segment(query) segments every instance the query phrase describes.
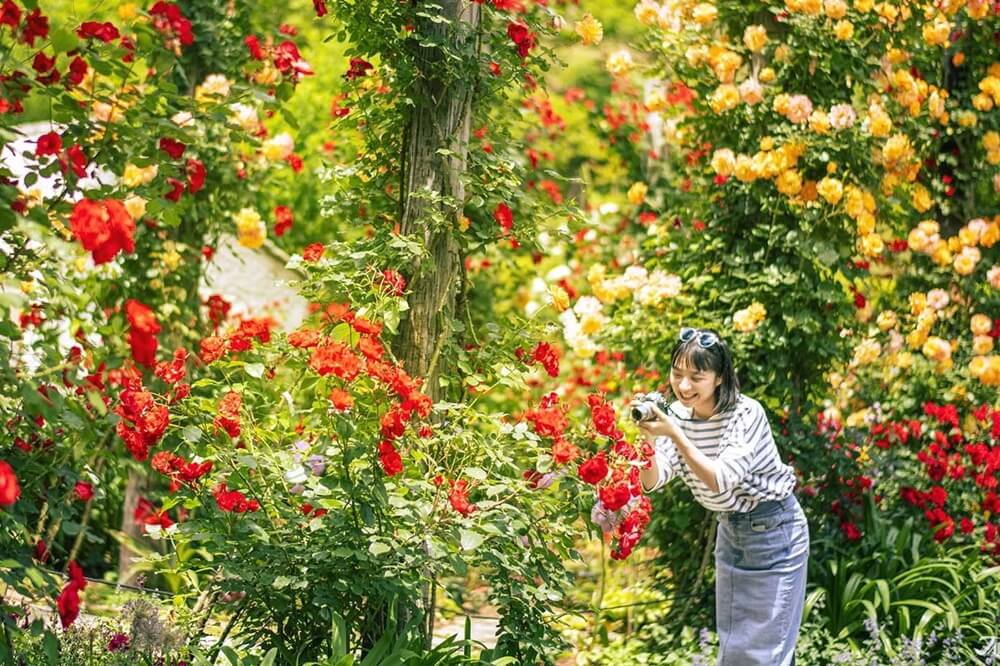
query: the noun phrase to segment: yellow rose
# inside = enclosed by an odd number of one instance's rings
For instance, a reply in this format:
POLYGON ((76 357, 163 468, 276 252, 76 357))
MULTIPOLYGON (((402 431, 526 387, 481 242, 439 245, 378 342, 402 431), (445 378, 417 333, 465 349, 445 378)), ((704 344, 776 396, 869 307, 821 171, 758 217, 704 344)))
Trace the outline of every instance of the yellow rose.
POLYGON ((968 368, 970 375, 977 379, 982 377, 989 367, 990 361, 986 356, 975 356, 970 362, 968 368))
POLYGON ((808 15, 815 16, 821 12, 822 8, 822 0, 800 0, 800 7, 802 12, 808 15))
POLYGON ((123 202, 126 209, 129 214, 134 220, 138 220, 145 214, 146 208, 147 200, 134 194, 130 194, 123 202))
POLYGON ((951 345, 945 340, 936 336, 932 336, 926 340, 922 347, 922 353, 929 359, 940 363, 949 359, 951 355, 951 345))
POLYGON ((754 169, 752 161, 748 156, 742 154, 737 157, 734 172, 735 177, 742 182, 751 182, 757 178, 757 174, 754 169))
POLYGON ((913 150, 909 137, 901 133, 897 133, 888 139, 883 147, 882 156, 886 166, 890 168, 902 160, 909 160, 913 155, 913 150))
POLYGON ((896 327, 898 323, 898 319, 896 314, 893 310, 888 310, 878 314, 877 323, 878 326, 884 333, 896 327))
POLYGON ((266 237, 266 227, 257 211, 251 208, 244 208, 234 215, 234 219, 236 223, 239 243, 245 247, 252 249, 256 249, 262 246, 266 237))
POLYGON ((738 89, 730 83, 726 83, 719 86, 713 93, 709 101, 712 109, 716 114, 720 114, 731 109, 736 107, 740 101, 740 95, 738 89))
POLYGON ((151 181, 155 178, 158 172, 157 164, 153 164, 146 167, 139 167, 133 164, 127 164, 122 178, 124 185, 129 188, 133 188, 151 181))
POLYGON ((638 206, 644 202, 648 191, 648 187, 645 183, 640 181, 633 184, 628 191, 627 196, 629 203, 638 206))
POLYGON ((278 161, 286 158, 294 151, 294 143, 292 137, 287 133, 280 133, 264 142, 261 151, 265 158, 270 161, 278 161))
POLYGON ((630 52, 626 49, 621 49, 611 53, 608 57, 606 63, 607 70, 614 76, 619 77, 627 75, 633 67, 634 63, 630 52))
POLYGON ((830 122, 826 112, 818 109, 813 111, 809 118, 809 124, 811 129, 818 134, 827 134, 830 129, 830 122))
POLYGON ((995 151, 1000 150, 1000 133, 991 130, 984 134, 981 141, 984 148, 988 151, 995 151))
POLYGON ((130 21, 136 18, 139 10, 137 4, 132 2, 131 2, 120 5, 117 10, 118 17, 123 21, 130 21))
POLYGON ((951 252, 946 243, 939 242, 938 246, 931 251, 931 259, 941 266, 946 266, 952 262, 953 253, 951 252))
POLYGON ((581 40, 584 45, 597 45, 603 40, 603 28, 601 23, 593 17, 590 13, 586 13, 581 20, 576 23, 575 32, 580 36, 581 40))
POLYGON ((834 35, 837 40, 842 41, 848 41, 854 36, 854 26, 849 20, 839 20, 834 26, 834 35))
POLYGON ((975 270, 975 269, 978 262, 973 255, 962 253, 954 258, 953 265, 954 270, 960 275, 965 276, 971 275, 975 270))
POLYGON ((735 168, 736 158, 732 150, 726 148, 715 150, 711 162, 711 166, 716 174, 727 177, 730 176, 735 168))
POLYGON ((887 137, 893 126, 891 119, 882 107, 877 104, 873 104, 869 107, 868 114, 868 129, 872 136, 881 137, 887 137))
POLYGON ((945 17, 939 14, 931 23, 924 24, 922 31, 923 38, 928 45, 935 46, 940 46, 946 44, 952 27, 945 17))
POLYGON ((993 109, 994 103, 992 97, 983 93, 979 93, 972 97, 973 107, 979 111, 983 112, 987 112, 993 109))
POLYGON ((766 84, 773 82, 776 78, 776 74, 774 70, 770 67, 764 67, 760 72, 758 78, 761 82, 766 84))
POLYGON ((786 115, 790 104, 790 96, 784 93, 780 93, 773 99, 772 107, 775 112, 781 115, 786 115))
POLYGON ((696 6, 695 6, 692 12, 692 19, 700 25, 704 26, 709 24, 716 20, 718 12, 715 6, 709 3, 702 3, 696 6))
POLYGON ((870 338, 862 341, 855 349, 852 364, 858 366, 870 364, 877 360, 882 351, 880 343, 876 340, 870 338))
POLYGON ((464 215, 460 215, 458 219, 458 227, 460 232, 464 232, 468 230, 471 225, 471 221, 468 217, 464 215))
POLYGON ((973 353, 977 355, 985 355, 990 353, 994 347, 994 342, 992 337, 988 335, 976 335, 973 340, 973 353))
POLYGON ((551 302, 556 311, 561 313, 568 309, 570 304, 570 297, 564 288, 558 285, 553 285, 549 287, 549 294, 551 302))
POLYGON ((874 232, 875 224, 875 217, 867 211, 863 211, 857 218, 857 228, 859 236, 864 236, 874 232))
POLYGON ((760 25, 751 25, 745 29, 743 37, 743 42, 750 51, 756 53, 761 51, 768 41, 766 29, 760 25))
POLYGON ((880 235, 875 233, 870 233, 863 236, 860 241, 860 251, 866 256, 873 257, 881 255, 884 249, 884 243, 880 235))
POLYGON ((597 263, 592 265, 588 270, 587 277, 588 283, 592 285, 598 284, 604 281, 606 273, 606 267, 602 264, 597 263))
POLYGON ((755 105, 763 100, 763 88, 757 79, 752 77, 745 80, 738 88, 741 100, 748 105, 755 105))
POLYGON ((775 185, 780 193, 788 197, 792 197, 798 194, 802 188, 802 180, 800 174, 794 169, 788 169, 780 174, 775 181, 775 185))
POLYGON ((873 0, 854 0, 854 7, 858 12, 862 13, 866 13, 871 11, 874 3, 873 0))
POLYGON ((843 187, 842 182, 838 179, 830 177, 824 177, 817 185, 817 193, 825 199, 830 205, 836 205, 841 199, 843 192, 843 187))
POLYGON ((983 247, 990 248, 1000 240, 1000 224, 993 222, 986 227, 982 232, 980 236, 979 242, 983 247))
POLYGON ((812 180, 808 180, 803 183, 802 190, 800 191, 799 198, 803 202, 808 203, 817 200, 817 182, 812 180))
POLYGON ((659 5, 651 0, 643 0, 637 4, 634 10, 634 14, 641 24, 648 26, 657 22, 659 17, 660 11, 659 5))
POLYGON ((931 208, 933 204, 929 191, 923 186, 918 184, 913 189, 911 197, 911 202, 915 209, 922 213, 925 212, 931 208))
POLYGON ((824 0, 824 13, 830 18, 836 20, 843 19, 847 11, 847 6, 844 0, 824 0))
POLYGON ((782 43, 775 49, 774 56, 774 60, 777 62, 782 62, 788 59, 790 55, 791 49, 786 43, 782 43))

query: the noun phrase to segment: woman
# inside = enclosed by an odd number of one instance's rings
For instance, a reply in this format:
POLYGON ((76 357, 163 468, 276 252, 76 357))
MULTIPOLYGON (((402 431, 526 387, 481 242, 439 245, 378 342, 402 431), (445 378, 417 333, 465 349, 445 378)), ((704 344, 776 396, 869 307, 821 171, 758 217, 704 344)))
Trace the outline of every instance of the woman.
POLYGON ((682 328, 671 357, 670 386, 676 399, 665 411, 654 405, 651 410, 654 417, 637 425, 656 450, 649 468, 642 471, 641 480, 648 493, 658 489, 675 476, 680 476, 701 505, 717 514, 716 567, 716 611, 720 645, 718 666, 792 665, 804 602, 809 543, 808 524, 793 493, 795 478, 792 468, 781 462, 766 415, 760 403, 740 392, 731 353, 716 331, 682 328))

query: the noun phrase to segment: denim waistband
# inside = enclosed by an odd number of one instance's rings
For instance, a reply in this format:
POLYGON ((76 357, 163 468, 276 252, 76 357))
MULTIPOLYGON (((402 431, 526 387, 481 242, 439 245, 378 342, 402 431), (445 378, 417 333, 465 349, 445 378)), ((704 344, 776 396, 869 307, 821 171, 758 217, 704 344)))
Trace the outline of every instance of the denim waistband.
POLYGON ((784 498, 777 500, 770 500, 759 502, 754 508, 749 511, 743 512, 736 511, 724 512, 718 512, 719 519, 724 519, 732 521, 747 520, 754 517, 758 517, 789 510, 795 508, 798 502, 794 494, 790 494, 784 498))

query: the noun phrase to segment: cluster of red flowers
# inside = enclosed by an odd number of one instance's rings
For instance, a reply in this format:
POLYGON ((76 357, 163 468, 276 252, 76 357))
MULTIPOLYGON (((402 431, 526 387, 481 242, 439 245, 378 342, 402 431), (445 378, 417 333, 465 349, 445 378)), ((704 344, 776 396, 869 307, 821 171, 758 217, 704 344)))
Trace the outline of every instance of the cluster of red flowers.
POLYGON ((348 71, 345 73, 344 78, 349 81, 366 76, 373 67, 371 63, 361 58, 354 57, 350 59, 348 71))
MULTIPOLYGON (((407 425, 415 415, 424 418, 429 414, 432 406, 431 399, 420 391, 421 380, 410 377, 401 367, 384 361, 385 351, 379 339, 383 325, 355 315, 346 304, 332 303, 322 311, 323 321, 332 324, 347 322, 360 336, 355 347, 328 338, 318 331, 311 329, 300 329, 289 334, 289 343, 293 346, 310 350, 309 367, 321 376, 333 375, 348 383, 354 381, 362 372, 385 385, 398 399, 383 416, 380 423, 382 440, 379 445, 380 462, 386 474, 392 477, 403 470, 402 459, 394 441, 403 435, 407 425)), ((340 387, 331 390, 330 401, 335 410, 343 411, 355 405, 350 392, 340 387)))
POLYGON ((158 343, 156 336, 161 330, 153 310, 136 299, 129 299, 125 305, 126 317, 130 326, 128 338, 133 358, 136 362, 151 368, 155 366, 158 343))
MULTIPOLYGON (((37 138, 35 153, 37 157, 55 156, 59 163, 61 171, 65 174, 69 167, 78 178, 86 177, 86 167, 88 160, 80 144, 74 144, 64 151, 62 138, 56 131, 51 131, 37 138)), ((55 59, 43 60, 36 56, 34 66, 40 73, 52 68, 54 64, 55 59)), ((58 71, 53 69, 52 73, 58 77, 58 71)), ((40 51, 39 56, 44 56, 40 51)))
POLYGON ((478 510, 478 505, 469 502, 468 491, 468 482, 464 479, 450 480, 449 502, 454 510, 464 516, 468 516, 478 510))
POLYGON ((124 442, 127 449, 137 461, 144 461, 148 458, 150 448, 156 445, 165 432, 170 420, 169 409, 165 406, 156 404, 153 395, 142 387, 140 380, 134 377, 127 377, 119 397, 120 403, 114 410, 122 419, 117 425, 117 432, 124 442))
POLYGON ((213 422, 215 426, 223 430, 232 438, 238 438, 241 434, 240 411, 242 404, 242 399, 241 394, 231 391, 224 395, 218 406, 217 415, 213 422))
POLYGON ((57 597, 57 608, 63 629, 70 627, 79 614, 80 606, 79 592, 86 587, 87 583, 81 568, 74 560, 69 562, 69 580, 57 597))
POLYGON ((516 47, 521 58, 524 59, 528 56, 530 51, 536 44, 537 35, 529 29, 527 25, 520 21, 510 21, 507 26, 507 34, 516 47))
POLYGON ((259 510, 260 506, 257 500, 253 499, 249 499, 242 493, 238 491, 228 489, 226 483, 222 482, 212 491, 218 506, 222 511, 238 513, 255 512, 259 510))
POLYGON ((270 316, 260 318, 249 318, 241 320, 236 328, 225 337, 217 336, 210 336, 201 340, 199 356, 203 363, 209 364, 224 356, 226 352, 240 352, 249 350, 254 340, 265 344, 270 341, 272 328, 277 324, 270 316))
POLYGON ((611 445, 608 449, 602 450, 578 466, 579 477, 585 482, 597 487, 598 503, 592 514, 601 517, 598 521, 614 544, 612 555, 613 559, 624 559, 630 554, 641 537, 650 519, 651 505, 643 493, 639 477, 641 469, 649 465, 649 460, 653 454, 652 447, 645 440, 639 449, 625 440, 622 431, 616 427, 617 416, 614 409, 607 403, 602 395, 592 394, 588 396, 592 424, 596 433, 611 440, 611 445), (622 509, 628 510, 621 516, 622 509))
POLYGON ((200 478, 210 472, 214 464, 210 459, 199 463, 187 461, 182 457, 169 451, 161 451, 153 455, 151 462, 152 468, 170 479, 170 491, 175 492, 182 483, 192 485, 200 478))
POLYGON ((109 262, 120 251, 131 254, 135 249, 134 236, 136 228, 135 222, 122 203, 116 200, 94 200, 83 198, 75 204, 70 215, 70 227, 73 233, 80 241, 84 249, 92 253, 93 261, 97 264, 109 262))
POLYGON ((166 511, 157 509, 148 499, 140 496, 133 514, 133 516, 136 522, 146 526, 158 526, 164 530, 175 524, 166 511))
POLYGON ((149 9, 153 27, 166 37, 166 46, 172 50, 179 51, 179 46, 190 46, 194 40, 191 22, 183 14, 177 4, 160 0, 149 9))
POLYGON ((535 432, 541 437, 553 439, 552 450, 553 461, 559 466, 564 465, 576 459, 580 454, 580 450, 565 437, 565 431, 568 426, 568 421, 564 409, 558 405, 558 397, 554 392, 543 397, 538 408, 525 411, 524 418, 531 423, 535 432))
POLYGON ((386 291, 396 296, 402 296, 406 287, 406 279, 398 271, 391 269, 386 269, 381 272, 380 276, 381 284, 386 291))
POLYGON ((287 206, 279 205, 274 208, 275 225, 274 230, 276 236, 281 236, 292 228, 294 219, 292 210, 287 206))
MULTIPOLYGON (((874 424, 870 432, 870 441, 879 448, 888 449, 895 445, 918 444, 922 436, 929 439, 915 455, 932 484, 926 491, 909 485, 900 488, 899 497, 904 503, 922 511, 936 541, 943 542, 953 538, 956 528, 963 534, 974 534, 977 528, 976 513, 984 515, 981 550, 1000 559, 1000 524, 990 518, 1000 514, 1000 498, 997 494, 1000 451, 1000 411, 984 403, 971 414, 983 428, 981 436, 987 441, 968 441, 961 427, 962 418, 956 405, 927 402, 922 407, 923 415, 931 422, 923 423, 918 419, 874 424), (954 505, 949 511, 949 496, 957 504, 962 497, 978 494, 978 510, 967 516, 956 517, 954 505)), ((861 532, 854 523, 844 520, 841 528, 847 538, 854 541, 861 538, 861 532)), ((835 508, 842 515, 843 511, 838 504, 835 508)))
POLYGON ((532 361, 542 364, 549 376, 554 378, 559 376, 560 368, 560 362, 561 354, 558 348, 544 341, 538 343, 532 352, 531 357, 532 361))
POLYGON ((256 35, 251 34, 244 39, 244 43, 247 47, 253 59, 259 61, 270 59, 274 66, 283 74, 290 77, 293 82, 298 80, 301 76, 313 75, 313 71, 308 63, 302 57, 295 43, 289 40, 284 40, 275 46, 269 43, 262 45, 256 35))

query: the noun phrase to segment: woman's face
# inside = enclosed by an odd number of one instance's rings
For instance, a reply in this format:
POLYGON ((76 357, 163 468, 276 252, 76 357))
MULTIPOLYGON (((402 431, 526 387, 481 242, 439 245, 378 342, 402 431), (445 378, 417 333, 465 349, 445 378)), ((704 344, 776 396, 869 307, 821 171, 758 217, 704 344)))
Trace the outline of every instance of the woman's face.
POLYGON ((721 379, 716 372, 709 370, 700 370, 679 360, 677 364, 672 367, 670 375, 670 385, 675 396, 685 407, 693 409, 698 416, 709 417, 715 412, 715 390, 721 383, 721 379))

